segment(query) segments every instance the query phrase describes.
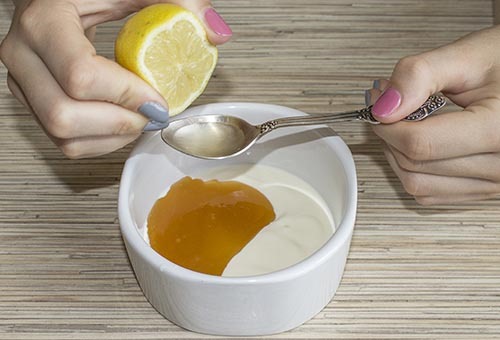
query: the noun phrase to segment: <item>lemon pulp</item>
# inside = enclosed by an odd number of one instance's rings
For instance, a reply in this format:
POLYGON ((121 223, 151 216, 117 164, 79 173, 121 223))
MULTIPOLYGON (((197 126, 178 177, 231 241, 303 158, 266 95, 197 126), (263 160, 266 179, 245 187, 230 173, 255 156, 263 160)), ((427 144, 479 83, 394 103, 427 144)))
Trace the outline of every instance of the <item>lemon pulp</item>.
POLYGON ((169 112, 171 116, 178 114, 187 108, 204 90, 212 74, 217 62, 217 48, 208 41, 204 27, 194 14, 178 6, 170 4, 157 4, 145 8, 129 19, 120 32, 115 44, 115 56, 118 63, 138 75, 156 89, 166 100, 169 106, 169 112))

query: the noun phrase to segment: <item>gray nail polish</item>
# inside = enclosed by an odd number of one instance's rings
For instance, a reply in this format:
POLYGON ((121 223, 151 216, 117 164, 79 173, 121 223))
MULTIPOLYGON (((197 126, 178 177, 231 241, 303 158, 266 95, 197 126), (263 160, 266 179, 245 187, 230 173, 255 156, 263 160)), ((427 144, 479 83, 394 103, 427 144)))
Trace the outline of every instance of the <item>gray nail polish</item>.
POLYGON ((380 89, 380 80, 376 79, 378 80, 374 80, 373 83, 373 88, 381 90, 380 89))
POLYGON ((151 120, 151 121, 165 123, 163 122, 168 122, 169 118, 169 116, 168 109, 166 108, 162 105, 156 102, 150 101, 151 102, 146 102, 141 105, 138 110, 139 112, 151 120))
POLYGON ((371 105, 371 94, 369 90, 365 90, 365 105, 367 106, 371 105))
POLYGON ((158 122, 150 121, 145 127, 143 131, 153 131, 162 130, 162 129, 167 127, 169 124, 168 122, 158 122))

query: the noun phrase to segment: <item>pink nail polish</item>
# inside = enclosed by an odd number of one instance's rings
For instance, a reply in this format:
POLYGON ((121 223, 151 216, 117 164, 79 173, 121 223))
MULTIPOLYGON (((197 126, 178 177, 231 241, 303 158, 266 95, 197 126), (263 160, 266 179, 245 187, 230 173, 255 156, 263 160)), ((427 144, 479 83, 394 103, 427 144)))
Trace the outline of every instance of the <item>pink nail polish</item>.
POLYGON ((208 8, 205 12, 204 16, 207 24, 215 33, 221 36, 232 36, 232 33, 233 34, 231 29, 217 12, 212 8, 208 8))
POLYGON ((372 108, 372 112, 374 116, 384 117, 388 116, 392 114, 394 110, 398 108, 401 102, 401 94, 397 90, 393 88, 389 88, 380 96, 372 108))

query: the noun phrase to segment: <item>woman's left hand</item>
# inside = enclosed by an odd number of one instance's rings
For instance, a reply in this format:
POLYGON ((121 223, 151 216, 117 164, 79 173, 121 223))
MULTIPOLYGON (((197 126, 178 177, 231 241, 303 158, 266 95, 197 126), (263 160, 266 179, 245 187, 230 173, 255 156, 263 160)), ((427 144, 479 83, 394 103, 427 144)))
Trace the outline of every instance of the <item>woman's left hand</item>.
POLYGON ((373 113, 382 124, 374 126, 374 131, 385 143, 385 154, 389 163, 401 181, 406 191, 415 198, 418 203, 425 205, 443 204, 491 198, 500 194, 500 26, 474 33, 451 44, 426 53, 402 59, 396 66, 390 79, 377 81, 367 94, 368 104, 374 104, 373 113), (419 122, 399 121, 415 110, 432 94, 441 92, 458 105, 465 108, 460 111, 438 114, 419 122))

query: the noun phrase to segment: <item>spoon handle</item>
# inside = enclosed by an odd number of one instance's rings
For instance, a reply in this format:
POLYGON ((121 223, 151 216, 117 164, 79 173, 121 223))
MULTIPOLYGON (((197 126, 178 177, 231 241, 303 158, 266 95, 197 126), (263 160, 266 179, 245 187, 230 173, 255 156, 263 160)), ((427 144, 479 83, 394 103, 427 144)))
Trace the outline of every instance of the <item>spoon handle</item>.
MULTIPOLYGON (((258 126, 262 135, 277 128, 282 127, 321 124, 326 124, 344 121, 359 120, 367 122, 371 124, 380 124, 380 122, 375 119, 372 113, 372 106, 370 106, 362 109, 350 112, 318 115, 281 118, 266 122, 258 126)), ((424 119, 444 106, 446 102, 445 98, 440 96, 430 96, 421 107, 403 119, 409 121, 418 121, 424 119)))

